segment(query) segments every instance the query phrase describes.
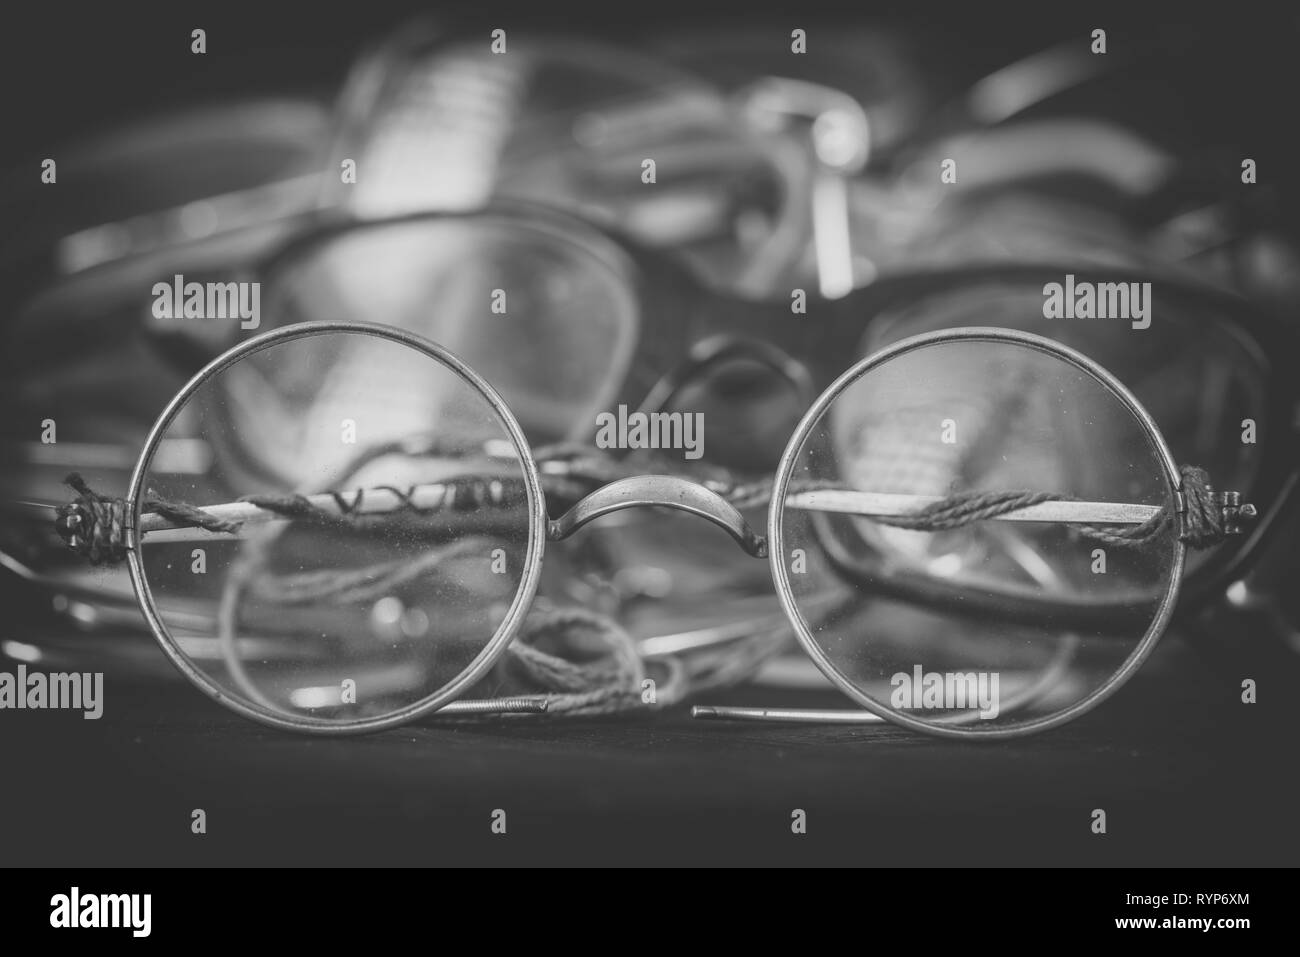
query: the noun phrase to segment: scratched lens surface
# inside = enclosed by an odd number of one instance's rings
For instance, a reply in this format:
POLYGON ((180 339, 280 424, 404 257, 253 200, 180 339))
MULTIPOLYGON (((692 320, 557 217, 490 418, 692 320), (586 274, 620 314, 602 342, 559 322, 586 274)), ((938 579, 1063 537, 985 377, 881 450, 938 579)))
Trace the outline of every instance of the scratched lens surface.
MULTIPOLYGON (((200 684, 276 721, 330 728, 361 726, 417 708, 475 668, 500 632, 524 580, 530 525, 524 468, 508 428, 486 395, 445 362, 399 341, 360 332, 335 332, 278 341, 230 364, 193 390, 165 430, 159 449, 183 438, 206 450, 201 470, 191 461, 181 470, 160 453, 148 464, 144 487, 152 498, 201 507, 210 517, 244 524, 210 529, 189 527, 143 533, 139 549, 143 577, 165 625, 164 639, 192 667, 200 684), (265 447, 275 447, 280 465, 272 474, 258 467, 265 447), (253 495, 257 509, 238 502, 253 495)), ((141 527, 160 521, 146 503, 141 527)))
POLYGON ((825 663, 868 701, 920 722, 979 733, 1035 722, 1073 708, 1107 686, 1138 651, 1169 590, 1178 555, 1172 493, 1159 451, 1140 419, 1092 373, 1052 353, 1019 343, 944 339, 914 348, 862 369, 815 421, 798 448, 781 522, 783 557, 796 607, 825 663), (1009 508, 1039 508, 1035 521, 1012 520, 1034 514, 1009 508), (841 597, 827 603, 828 587, 841 597))

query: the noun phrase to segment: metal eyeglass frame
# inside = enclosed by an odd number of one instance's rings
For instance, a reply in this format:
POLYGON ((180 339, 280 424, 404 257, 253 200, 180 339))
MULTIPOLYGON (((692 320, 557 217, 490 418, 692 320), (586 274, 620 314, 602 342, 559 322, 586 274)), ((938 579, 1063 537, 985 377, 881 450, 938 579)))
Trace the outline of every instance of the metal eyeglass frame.
POLYGON ((823 654, 796 603, 783 560, 782 518, 790 479, 804 441, 831 402, 863 372, 900 355, 940 342, 1002 342, 1031 348, 1063 360, 1093 377, 1133 414, 1158 457, 1169 497, 1182 525, 1184 506, 1176 463, 1151 417, 1120 382, 1083 354, 1036 335, 1005 329, 968 328, 913 337, 868 357, 843 374, 809 409, 790 439, 776 476, 768 512, 767 537, 757 534, 733 505, 710 489, 677 476, 645 475, 622 479, 591 492, 558 519, 549 519, 536 463, 518 422, 495 389, 450 351, 415 334, 391 326, 345 322, 315 322, 284 327, 253 337, 214 360, 177 393, 154 425, 133 472, 128 493, 127 557, 132 584, 151 630, 171 663, 210 698, 246 717, 273 727, 311 733, 341 735, 384 730, 443 709, 488 671, 514 637, 537 592, 546 540, 560 541, 603 515, 628 508, 663 507, 692 513, 724 529, 749 555, 769 560, 777 594, 803 648, 834 684, 874 715, 916 730, 948 737, 990 739, 1014 737, 1054 727, 1092 709, 1121 686, 1147 656, 1170 620, 1180 587, 1186 545, 1175 535, 1168 579, 1149 626, 1123 664, 1103 685, 1062 711, 1019 725, 975 732, 940 726, 885 708, 856 688, 823 654), (154 454, 175 418, 198 388, 218 373, 251 354, 285 341, 335 333, 373 335, 411 348, 442 364, 485 398, 504 425, 520 463, 527 500, 529 530, 525 566, 513 600, 491 640, 464 670, 432 695, 384 715, 345 723, 309 717, 289 718, 235 697, 192 663, 171 636, 156 605, 141 558, 145 490, 154 454))

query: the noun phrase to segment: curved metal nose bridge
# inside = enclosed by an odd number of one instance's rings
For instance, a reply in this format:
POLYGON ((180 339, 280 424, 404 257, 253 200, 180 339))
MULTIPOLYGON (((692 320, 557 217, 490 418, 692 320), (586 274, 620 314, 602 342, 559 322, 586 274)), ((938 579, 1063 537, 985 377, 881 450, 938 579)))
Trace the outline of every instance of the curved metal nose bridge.
POLYGON ((755 533, 737 509, 719 495, 696 483, 679 477, 663 475, 646 475, 626 478, 602 487, 584 498, 558 519, 548 522, 548 537, 552 540, 564 539, 581 527, 601 516, 627 508, 657 506, 678 509, 701 517, 726 530, 749 555, 761 558, 767 557, 767 545, 764 537, 755 533))

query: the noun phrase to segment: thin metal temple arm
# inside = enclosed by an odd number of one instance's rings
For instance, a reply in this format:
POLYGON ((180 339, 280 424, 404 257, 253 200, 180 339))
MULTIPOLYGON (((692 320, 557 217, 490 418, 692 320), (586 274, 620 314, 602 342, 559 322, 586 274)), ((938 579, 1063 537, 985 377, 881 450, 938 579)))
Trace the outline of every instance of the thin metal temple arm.
MULTIPOLYGON (((738 510, 720 495, 690 480, 666 474, 628 477, 597 489, 548 527, 549 538, 561 540, 597 517, 627 508, 655 506, 681 510, 703 517, 727 531, 751 556, 766 557, 766 541, 752 530, 738 510)), ((404 490, 382 487, 305 496, 310 507, 328 514, 347 515, 385 514, 405 509, 433 509, 445 504, 455 489, 455 482, 421 484, 404 490)), ((833 490, 819 490, 790 493, 784 502, 788 508, 886 518, 908 515, 944 499, 937 496, 833 490)), ((1161 513, 1160 507, 1137 504, 1062 500, 1043 502, 988 516, 989 520, 1091 524, 1143 524, 1161 513)), ((287 521, 283 513, 249 502, 231 502, 203 507, 204 514, 221 521, 241 526, 287 521)), ((141 514, 137 533, 175 541, 198 540, 217 533, 194 527, 152 511, 141 514)), ((21 503, 29 509, 50 512, 56 507, 42 503, 21 503)), ((499 480, 487 480, 488 493, 494 483, 501 484, 499 480)))
POLYGON ((549 706, 549 700, 544 696, 537 696, 521 696, 485 699, 460 699, 449 702, 431 713, 428 717, 506 714, 545 714, 549 706))
POLYGON ((564 539, 586 524, 604 515, 623 509, 654 506, 671 508, 697 515, 724 529, 749 554, 755 557, 767 557, 766 540, 754 532, 737 509, 718 494, 694 482, 679 477, 663 475, 646 475, 627 478, 604 486, 584 498, 558 519, 550 522, 547 535, 553 540, 564 539))
POLYGON ((885 719, 871 712, 859 710, 827 709, 791 709, 719 706, 694 706, 691 712, 693 718, 700 719, 770 721, 801 723, 813 723, 864 724, 883 723, 885 719))
MULTIPOLYGON (((785 507, 814 511, 841 513, 880 518, 907 516, 943 500, 941 496, 832 490, 819 490, 794 493, 786 496, 785 507)), ((1030 505, 1001 514, 987 516, 990 520, 1097 524, 1142 524, 1156 517, 1163 510, 1157 506, 1122 503, 1060 500, 1030 505)))
MULTIPOLYGON (((745 524, 737 511, 719 496, 693 482, 673 476, 648 475, 619 480, 590 495, 561 520, 576 523, 566 527, 562 537, 594 518, 620 508, 654 505, 691 511, 728 528, 745 524)), ((882 518, 906 516, 943 500, 942 496, 838 490, 816 490, 788 494, 784 503, 790 508, 882 518)), ((1061 500, 1039 503, 989 517, 1001 521, 1116 524, 1142 524, 1160 514, 1161 507, 1124 503, 1061 500)), ((313 507, 336 514, 381 514, 407 508, 434 508, 446 499, 448 483, 428 483, 401 492, 390 488, 367 489, 359 500, 357 490, 306 496, 313 507), (344 508, 339 498, 356 501, 344 508)), ((282 514, 248 502, 234 502, 203 507, 213 518, 248 525, 285 520, 282 514)), ((157 513, 142 514, 138 531, 145 534, 189 528, 157 513)), ((9 506, 25 508, 45 518, 59 507, 52 503, 14 502, 9 506)))
MULTIPOLYGON (((866 724, 883 722, 884 718, 870 711, 830 709, 776 708, 718 706, 694 706, 691 717, 701 719, 786 722, 799 723, 866 724)), ((1037 677, 1009 695, 1003 702, 1000 709, 1002 713, 1011 713, 1035 701, 1064 678, 1081 644, 1080 637, 1070 634, 1061 642, 1054 657, 1037 677)), ((969 723, 972 713, 954 715, 953 723, 969 723)))
MULTIPOLYGON (((336 516, 377 515, 407 510, 419 511, 436 509, 447 504, 449 495, 454 494, 459 483, 452 481, 418 485, 405 489, 378 487, 340 492, 330 492, 304 496, 306 503, 317 511, 336 516)), ((242 526, 267 524, 292 520, 283 513, 251 502, 239 501, 202 507, 202 512, 215 519, 242 526)), ((137 531, 142 535, 150 535, 153 540, 172 541, 197 540, 221 533, 193 527, 155 512, 146 511, 141 514, 137 531)), ((486 479, 485 488, 488 495, 497 495, 505 484, 499 479, 486 479)))
MULTIPOLYGON (((604 486, 582 499, 559 519, 549 522, 548 538, 561 540, 596 518, 622 509, 655 506, 677 509, 703 517, 727 531, 751 556, 766 557, 766 539, 755 533, 737 509, 718 494, 694 482, 676 476, 648 475, 627 478, 604 486)), ((384 514, 404 509, 420 510, 444 505, 454 483, 431 483, 402 490, 382 487, 339 493, 325 493, 304 497, 309 506, 329 514, 346 515, 384 514)), ((234 502, 203 507, 203 513, 215 519, 244 526, 287 521, 285 515, 250 502, 234 502)), ((185 525, 157 513, 146 512, 141 515, 137 532, 159 539, 186 541, 218 533, 185 525)), ((499 480, 489 480, 488 495, 494 495, 491 485, 499 480)))

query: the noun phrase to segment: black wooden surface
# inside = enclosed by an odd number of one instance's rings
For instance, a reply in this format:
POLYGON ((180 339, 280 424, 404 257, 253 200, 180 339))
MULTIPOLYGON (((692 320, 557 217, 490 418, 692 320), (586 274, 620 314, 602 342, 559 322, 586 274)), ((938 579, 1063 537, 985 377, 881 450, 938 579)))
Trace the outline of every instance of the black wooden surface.
MULTIPOLYGON (((445 726, 427 724, 363 738, 324 741, 271 731, 227 713, 182 683, 107 675, 105 716, 97 722, 69 713, 8 712, 0 716, 0 754, 4 755, 2 864, 211 864, 686 864, 830 863, 878 866, 1042 864, 1293 864, 1300 846, 1296 809, 1294 671, 1293 663, 1232 650, 1227 662, 1169 639, 1120 695, 1071 726, 1018 742, 984 745, 939 741, 895 729, 698 722, 680 709, 650 717, 568 720, 526 718, 445 726), (1259 704, 1240 703, 1241 677, 1259 681, 1259 704), (208 832, 193 836, 189 818, 194 807, 207 811, 208 832), (807 811, 807 834, 791 834, 791 811, 807 811), (1107 834, 1089 829, 1094 808, 1107 810, 1107 834), (491 813, 506 810, 507 834, 491 834, 491 813)), ((739 689, 713 702, 845 705, 834 695, 774 695, 767 689, 739 689)))

